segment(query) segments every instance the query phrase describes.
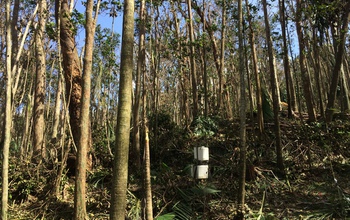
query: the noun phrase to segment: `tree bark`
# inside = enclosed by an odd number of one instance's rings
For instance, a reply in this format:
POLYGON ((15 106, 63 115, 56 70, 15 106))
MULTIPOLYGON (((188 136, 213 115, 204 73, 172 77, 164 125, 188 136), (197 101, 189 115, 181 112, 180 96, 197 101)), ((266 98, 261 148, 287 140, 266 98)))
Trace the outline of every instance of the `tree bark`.
POLYGON ((139 44, 137 64, 136 79, 136 83, 134 99, 135 100, 133 108, 133 138, 132 145, 133 143, 132 156, 133 156, 132 161, 133 164, 138 171, 141 167, 140 152, 140 116, 141 96, 140 98, 141 92, 141 76, 145 69, 145 25, 146 20, 145 7, 145 0, 142 0, 140 6, 139 19, 140 17, 139 24, 139 44))
MULTIPOLYGON (((91 86, 92 59, 93 55, 93 49, 95 29, 96 20, 94 20, 93 15, 94 0, 88 0, 86 4, 86 15, 85 34, 86 38, 85 43, 85 52, 83 66, 83 87, 81 103, 80 124, 80 132, 77 156, 76 169, 75 189, 74 198, 74 216, 75 220, 80 220, 88 218, 86 211, 86 204, 85 200, 86 194, 86 182, 87 160, 87 153, 89 148, 90 140, 90 108, 91 86)), ((99 0, 97 3, 97 8, 95 13, 97 18, 99 6, 99 0)))
POLYGON ((12 47, 12 60, 11 64, 13 65, 14 64, 14 60, 16 55, 18 51, 18 33, 17 29, 19 14, 20 2, 19 0, 15 0, 14 2, 13 9, 13 14, 11 23, 12 47))
POLYGON ((296 109, 295 95, 294 84, 292 77, 291 77, 289 60, 288 45, 286 33, 286 29, 285 8, 285 0, 279 0, 280 21, 281 25, 282 32, 283 46, 282 44, 283 56, 283 62, 285 75, 286 83, 287 102, 288 104, 288 117, 291 118, 293 117, 293 113, 296 109))
POLYGON ((344 6, 345 12, 343 16, 342 24, 341 25, 342 27, 340 33, 339 38, 335 40, 336 44, 335 46, 337 50, 336 49, 335 62, 330 89, 327 106, 326 111, 326 120, 327 122, 331 122, 333 118, 335 102, 336 98, 336 93, 339 81, 341 70, 342 65, 344 57, 343 58, 345 51, 345 47, 346 35, 348 31, 349 18, 350 6, 350 2, 346 2, 344 6))
POLYGON ((304 94, 308 113, 309 121, 309 122, 313 122, 316 121, 316 116, 313 101, 313 96, 311 86, 310 78, 306 68, 305 59, 305 40, 303 35, 302 24, 301 26, 302 12, 302 1, 304 0, 297 0, 296 5, 297 9, 295 18, 297 34, 298 35, 299 47, 299 53, 300 69, 302 77, 304 94))
POLYGON ((130 139, 130 116, 132 100, 131 96, 132 90, 133 59, 134 31, 134 0, 124 0, 123 28, 121 55, 120 80, 119 98, 116 134, 115 155, 114 159, 113 176, 113 181, 111 201, 110 218, 112 220, 121 220, 125 219, 126 197, 127 188, 128 168, 129 145, 130 139))
POLYGON ((316 86, 317 90, 317 94, 319 101, 319 106, 321 117, 321 118, 325 119, 324 103, 322 94, 321 81, 321 69, 320 56, 318 42, 319 41, 316 33, 316 29, 314 26, 312 31, 313 39, 313 58, 316 86))
POLYGON ((247 151, 246 140, 246 87, 244 65, 245 65, 244 58, 243 32, 243 13, 242 0, 238 0, 238 30, 239 52, 238 50, 239 56, 239 63, 240 85, 240 110, 239 108, 240 116, 240 158, 239 171, 240 175, 239 182, 238 196, 237 200, 238 204, 238 213, 235 219, 244 219, 245 195, 246 170, 246 155, 247 151))
POLYGON ((147 98, 145 83, 145 75, 144 73, 143 80, 143 112, 144 134, 145 138, 144 149, 144 183, 143 181, 144 189, 145 210, 145 214, 146 220, 153 220, 153 209, 152 198, 151 177, 151 168, 150 153, 149 136, 149 132, 147 116, 146 111, 147 111, 146 104, 147 98))
POLYGON ((270 76, 270 81, 272 93, 273 105, 274 120, 275 138, 275 143, 277 159, 277 166, 283 174, 284 170, 283 157, 282 152, 281 133, 280 129, 279 112, 279 101, 277 93, 276 76, 274 65, 273 44, 272 46, 271 33, 270 26, 268 18, 267 4, 266 0, 262 1, 264 13, 264 14, 266 37, 268 49, 270 76))
MULTIPOLYGON (((219 92, 218 101, 219 107, 218 105, 219 112, 224 103, 224 95, 226 91, 224 91, 225 85, 224 73, 225 61, 225 41, 226 21, 226 0, 223 0, 222 3, 222 10, 221 37, 221 44, 220 57, 220 61, 219 78, 219 92)), ((227 115, 227 109, 223 108, 226 113, 227 115)), ((231 114, 231 112, 228 113, 231 114)))
POLYGON ((249 7, 248 0, 246 0, 247 15, 249 24, 249 31, 250 31, 249 35, 249 39, 251 47, 252 61, 253 69, 255 78, 256 88, 257 109, 257 114, 258 112, 257 118, 259 130, 259 136, 261 139, 264 132, 264 122, 262 104, 262 93, 260 79, 260 74, 258 68, 258 61, 255 43, 255 33, 253 29, 253 26, 249 7))
POLYGON ((12 79, 11 68, 12 70, 11 61, 12 56, 11 25, 11 20, 10 16, 11 6, 11 0, 5 0, 6 26, 6 85, 5 108, 5 114, 4 133, 3 148, 2 152, 3 156, 2 161, 2 185, 1 220, 7 220, 8 216, 8 187, 9 189, 8 181, 9 159, 9 151, 11 139, 11 132, 12 114, 11 109, 12 109, 11 105, 12 101, 11 99, 12 91, 11 92, 12 86, 12 79))
POLYGON ((72 132, 75 145, 77 145, 79 141, 80 131, 79 121, 81 109, 82 83, 81 67, 76 45, 73 29, 74 25, 72 24, 71 19, 70 12, 68 4, 68 0, 56 0, 56 20, 60 19, 60 36, 60 40, 63 62, 63 69, 66 85, 66 99, 68 103, 69 112, 70 120, 70 124, 72 132))
POLYGON ((191 0, 187 0, 188 12, 188 24, 189 28, 190 48, 190 64, 192 88, 193 108, 193 119, 195 119, 198 115, 198 101, 197 86, 196 65, 195 61, 194 42, 194 35, 193 22, 192 13, 191 0))
POLYGON ((57 81, 57 86, 55 104, 54 118, 53 121, 54 121, 52 131, 52 135, 51 137, 54 143, 57 141, 57 137, 58 133, 60 120, 61 116, 61 105, 62 101, 61 97, 62 91, 62 81, 61 74, 58 74, 57 81))
POLYGON ((32 160, 38 164, 41 160, 46 158, 46 150, 44 144, 44 139, 45 123, 44 119, 45 105, 45 97, 46 89, 45 91, 46 69, 46 58, 43 41, 47 15, 47 7, 46 0, 40 0, 39 5, 38 23, 35 37, 36 61, 36 75, 35 84, 34 107, 34 128, 33 153, 32 160))

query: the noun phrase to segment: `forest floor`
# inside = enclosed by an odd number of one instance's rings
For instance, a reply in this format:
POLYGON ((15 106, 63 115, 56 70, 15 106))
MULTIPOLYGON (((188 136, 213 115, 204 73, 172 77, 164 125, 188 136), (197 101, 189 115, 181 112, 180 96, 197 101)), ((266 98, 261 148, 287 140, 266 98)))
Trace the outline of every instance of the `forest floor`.
MULTIPOLYGON (((346 116, 335 119, 334 123, 327 124, 320 122, 310 124, 294 119, 281 118, 281 131, 286 177, 276 167, 276 156, 274 146, 274 128, 272 123, 265 123, 265 136, 259 140, 256 127, 248 121, 247 132, 248 158, 246 192, 246 219, 345 219, 350 216, 350 119, 346 116)), ((164 120, 159 119, 157 144, 152 139, 155 135, 151 133, 152 186, 154 214, 157 220, 174 219, 233 219, 237 209, 236 198, 238 188, 239 126, 238 121, 225 121, 218 119, 202 119, 193 124, 190 129, 180 129, 169 123, 164 120), (208 146, 210 150, 210 177, 206 180, 194 180, 188 173, 189 164, 193 163, 193 147, 208 146)), ((24 164, 13 157, 11 161, 10 203, 10 219, 73 219, 73 209, 74 177, 62 177, 62 194, 59 199, 53 197, 52 186, 57 170, 43 166, 38 170, 29 163, 24 164)), ((90 219, 108 219, 111 181, 111 162, 105 157, 105 163, 101 160, 89 175, 88 182, 87 208, 90 219)), ((142 218, 142 176, 130 170, 127 213, 128 219, 136 220, 142 218)))

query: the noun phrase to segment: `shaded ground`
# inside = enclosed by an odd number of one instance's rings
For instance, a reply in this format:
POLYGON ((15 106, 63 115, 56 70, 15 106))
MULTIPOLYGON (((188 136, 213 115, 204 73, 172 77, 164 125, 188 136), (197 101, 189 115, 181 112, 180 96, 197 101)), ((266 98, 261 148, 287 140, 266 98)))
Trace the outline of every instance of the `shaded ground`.
MULTIPOLYGON (((350 152, 350 125, 348 120, 338 120, 333 124, 316 123, 311 125, 285 119, 281 123, 282 140, 287 178, 282 178, 275 166, 275 159, 273 125, 266 123, 266 135, 263 141, 258 141, 253 127, 249 125, 247 130, 248 156, 246 195, 246 219, 344 219, 350 216, 350 164, 349 160, 350 152)), ((216 120, 203 122, 195 124, 191 131, 178 129, 168 124, 164 125, 158 134, 158 139, 159 146, 152 149, 152 175, 154 212, 158 219, 170 219, 174 216, 178 219, 233 219, 236 209, 235 203, 238 185, 238 137, 239 127, 237 122, 232 122, 216 120), (192 163, 193 156, 192 151, 193 147, 205 145, 210 148, 210 156, 211 177, 205 181, 195 181, 187 174, 187 165, 192 163), (200 124, 202 131, 201 136, 196 129, 200 124)), ((62 191, 66 192, 64 198, 54 199, 50 196, 50 189, 44 186, 48 184, 54 179, 54 174, 50 173, 48 182, 30 180, 33 176, 27 175, 27 181, 16 179, 11 182, 13 193, 13 202, 10 208, 10 219, 72 219, 74 181, 67 179, 63 180, 62 191), (21 186, 18 181, 26 182, 21 186), (17 190, 22 186, 21 192, 17 190)), ((89 177, 88 213, 91 219, 108 219, 111 179, 111 167, 99 165, 89 177)), ((142 193, 140 176, 135 174, 130 177, 130 183, 128 195, 128 219, 140 219, 142 193)), ((12 172, 20 172, 21 169, 13 169, 12 172)))

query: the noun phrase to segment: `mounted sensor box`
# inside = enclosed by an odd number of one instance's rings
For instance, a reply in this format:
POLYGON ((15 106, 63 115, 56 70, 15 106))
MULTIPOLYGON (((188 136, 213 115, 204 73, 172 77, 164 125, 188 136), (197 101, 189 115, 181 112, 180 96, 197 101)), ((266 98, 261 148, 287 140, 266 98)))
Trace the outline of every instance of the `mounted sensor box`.
POLYGON ((202 146, 200 147, 194 147, 194 159, 200 161, 209 161, 209 148, 207 147, 202 146))
POLYGON ((209 167, 206 163, 206 165, 191 165, 191 176, 196 179, 208 179, 209 173, 209 167))

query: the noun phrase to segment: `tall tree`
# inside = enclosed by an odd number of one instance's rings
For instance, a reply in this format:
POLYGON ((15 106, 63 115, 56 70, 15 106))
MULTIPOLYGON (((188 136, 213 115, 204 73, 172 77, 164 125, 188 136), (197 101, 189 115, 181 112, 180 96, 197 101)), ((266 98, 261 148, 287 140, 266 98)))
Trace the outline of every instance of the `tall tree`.
POLYGON ((68 4, 68 0, 56 0, 55 11, 56 9, 56 19, 60 26, 58 27, 60 30, 60 40, 62 56, 63 68, 64 75, 66 86, 66 99, 68 104, 70 120, 70 124, 74 142, 76 146, 79 141, 80 121, 81 106, 82 86, 82 79, 81 66, 77 50, 75 39, 74 25, 72 22, 70 9, 68 4))
POLYGON ((143 78, 143 113, 142 117, 143 119, 144 135, 145 139, 144 146, 144 179, 143 183, 144 191, 145 214, 146 220, 153 220, 153 209, 152 198, 151 177, 151 168, 150 151, 149 136, 149 132, 147 116, 146 112, 147 110, 146 105, 147 107, 147 96, 145 83, 146 75, 144 71, 143 78))
MULTIPOLYGON (((220 110, 220 109, 223 105, 223 95, 225 91, 223 91, 224 86, 223 86, 225 82, 224 81, 224 77, 225 59, 225 41, 226 21, 226 0, 223 0, 222 3, 222 12, 221 31, 221 44, 220 57, 220 61, 219 78, 219 91, 218 102, 219 112, 220 110)), ((231 114, 231 113, 232 112, 228 113, 231 114)))
POLYGON ((285 0, 279 0, 279 8, 280 20, 282 32, 282 36, 283 42, 282 47, 284 71, 285 72, 286 86, 287 99, 288 107, 288 115, 289 117, 293 117, 293 113, 296 109, 296 99, 294 87, 294 82, 292 77, 291 76, 290 66, 289 62, 288 43, 286 33, 286 27, 285 4, 285 0))
POLYGON ((3 147, 2 151, 3 155, 2 160, 2 189, 1 212, 1 220, 7 220, 8 216, 7 217, 8 211, 8 180, 9 158, 9 151, 11 139, 12 108, 11 106, 12 100, 11 101, 12 89, 12 73, 11 68, 12 70, 11 61, 12 56, 11 25, 11 20, 10 16, 11 6, 11 0, 5 0, 6 25, 5 23, 6 31, 6 85, 5 108, 5 113, 4 134, 3 147))
POLYGON ((85 202, 86 192, 86 182, 87 160, 87 153, 89 148, 90 136, 90 107, 91 85, 92 60, 93 54, 93 48, 95 29, 99 6, 100 1, 97 1, 97 7, 94 20, 93 15, 94 0, 88 0, 86 4, 86 13, 85 34, 86 38, 85 43, 85 50, 83 66, 83 85, 81 105, 80 124, 80 132, 77 156, 76 171, 75 187, 74 202, 74 218, 77 220, 87 219, 86 206, 85 202))
POLYGON ((39 3, 39 9, 37 29, 35 35, 36 66, 35 90, 34 101, 34 130, 33 156, 32 158, 36 163, 40 163, 41 159, 46 157, 46 152, 44 140, 45 123, 44 118, 45 104, 44 106, 45 98, 45 90, 46 68, 46 55, 44 49, 44 45, 43 41, 47 14, 47 0, 41 0, 39 3))
POLYGON ((244 55, 243 32, 243 11, 242 0, 238 0, 238 39, 239 47, 238 51, 239 55, 239 64, 240 86, 240 107, 239 111, 240 123, 240 160, 239 169, 240 177, 239 182, 238 201, 238 213, 235 219, 244 219, 245 195, 246 170, 246 153, 247 149, 246 142, 246 90, 245 73, 244 66, 245 68, 244 55))
POLYGON ((262 92, 260 78, 260 74, 258 68, 258 61, 255 43, 255 32, 253 28, 252 17, 250 11, 250 7, 248 3, 248 0, 246 0, 246 6, 247 14, 249 25, 249 38, 251 49, 252 62, 254 75, 255 76, 256 90, 257 110, 257 118, 259 130, 259 137, 261 138, 264 132, 264 120, 263 116, 262 99, 262 92))
POLYGON ((133 136, 132 147, 133 145, 132 153, 133 157, 132 159, 135 166, 138 170, 141 168, 140 153, 140 117, 141 95, 140 97, 141 91, 141 76, 145 69, 145 27, 146 17, 145 0, 141 0, 139 12, 139 43, 137 63, 136 79, 135 80, 136 83, 135 90, 133 112, 133 136))
POLYGON ((111 199, 110 220, 121 220, 125 219, 126 197, 127 188, 128 168, 129 147, 130 137, 130 125, 132 97, 131 98, 132 90, 133 60, 134 30, 134 0, 124 0, 123 27, 121 55, 120 82, 118 101, 119 99, 116 132, 116 137, 114 161, 113 174, 113 182, 111 199))
POLYGON ((303 0, 297 0, 296 3, 297 10, 296 12, 295 19, 297 32, 299 44, 299 58, 301 75, 302 77, 304 94, 307 108, 309 120, 311 122, 316 121, 316 116, 313 101, 313 96, 309 74, 306 67, 305 48, 305 42, 304 35, 302 27, 303 4, 303 0))
POLYGON ((19 0, 15 0, 14 2, 13 9, 12 22, 11 26, 12 48, 12 63, 10 64, 14 65, 14 59, 18 51, 18 29, 17 25, 19 17, 20 7, 20 2, 19 0))
POLYGON ((270 83, 272 92, 273 106, 274 119, 275 139, 275 143, 277 159, 277 165, 281 172, 284 172, 284 168, 282 151, 281 134, 280 128, 279 113, 279 100, 277 92, 277 87, 275 79, 276 79, 276 75, 275 71, 274 62, 273 48, 271 36, 271 30, 269 22, 269 18, 267 8, 267 2, 266 0, 262 0, 264 14, 266 37, 268 49, 269 64, 270 78, 270 83))
POLYGON ((193 25, 191 0, 187 0, 188 18, 189 35, 190 41, 190 66, 191 76, 192 88, 193 108, 193 118, 195 119, 198 115, 198 102, 197 85, 197 81, 196 64, 195 60, 194 41, 195 41, 194 36, 194 32, 193 25))
POLYGON ((339 37, 335 37, 334 41, 334 45, 336 53, 335 58, 335 62, 333 70, 332 78, 327 106, 326 113, 326 121, 328 122, 332 121, 333 116, 334 112, 334 107, 336 98, 336 94, 340 76, 343 60, 344 59, 345 47, 346 36, 348 32, 349 20, 350 6, 350 2, 348 1, 340 4, 344 4, 339 7, 343 9, 342 16, 342 20, 340 26, 339 37))

